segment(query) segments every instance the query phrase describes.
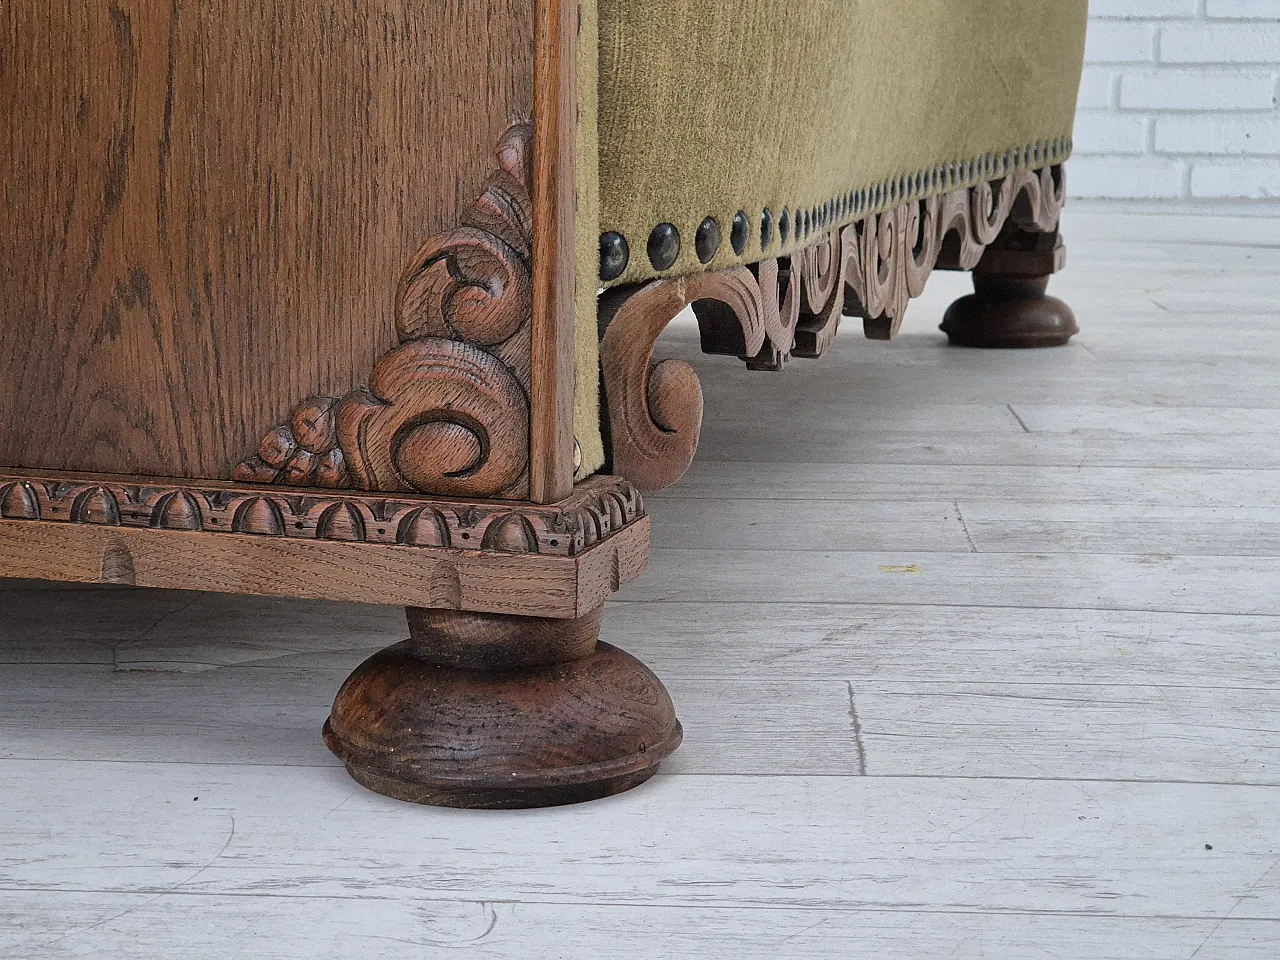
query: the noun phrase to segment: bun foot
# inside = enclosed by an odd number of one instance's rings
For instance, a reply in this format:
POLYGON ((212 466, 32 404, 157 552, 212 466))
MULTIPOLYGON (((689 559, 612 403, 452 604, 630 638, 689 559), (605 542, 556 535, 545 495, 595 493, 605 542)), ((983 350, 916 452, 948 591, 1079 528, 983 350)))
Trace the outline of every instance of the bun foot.
POLYGON ((1045 295, 1050 277, 1028 278, 1011 278, 974 275, 975 293, 957 300, 947 311, 940 328, 955 346, 986 348, 1033 348, 1065 345, 1079 330, 1073 311, 1062 301, 1045 295))
POLYGON ((324 730, 326 744, 344 763, 353 778, 372 791, 401 800, 450 807, 502 809, 554 806, 602 798, 632 789, 650 778, 681 742, 682 731, 669 696, 657 677, 635 658, 597 640, 601 611, 570 621, 410 609, 411 639, 379 652, 362 664, 342 686, 324 730))

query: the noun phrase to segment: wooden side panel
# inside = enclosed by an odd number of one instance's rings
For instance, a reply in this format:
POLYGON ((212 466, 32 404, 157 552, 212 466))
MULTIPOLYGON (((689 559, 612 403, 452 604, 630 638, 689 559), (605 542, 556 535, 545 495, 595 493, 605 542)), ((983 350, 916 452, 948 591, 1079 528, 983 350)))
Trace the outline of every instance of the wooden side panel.
POLYGON ((452 228, 493 169, 493 146, 509 126, 533 114, 533 4, 511 0, 469 2, 232 0, 209 4, 162 0, 8 0, 0 15, 0 348, 0 465, 185 477, 222 477, 305 397, 344 392, 365 382, 376 360, 394 344, 394 296, 401 272, 423 239, 452 228))

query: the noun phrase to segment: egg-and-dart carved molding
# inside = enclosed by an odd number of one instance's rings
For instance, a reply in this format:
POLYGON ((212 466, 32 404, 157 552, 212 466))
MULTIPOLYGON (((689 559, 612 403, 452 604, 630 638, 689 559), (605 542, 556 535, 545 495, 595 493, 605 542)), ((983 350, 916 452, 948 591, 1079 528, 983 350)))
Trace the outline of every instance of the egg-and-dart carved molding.
POLYGON ((617 477, 594 477, 576 486, 570 498, 550 506, 496 502, 463 502, 421 497, 386 497, 375 495, 328 495, 322 492, 240 488, 231 484, 199 486, 164 482, 128 482, 0 472, 0 519, 88 524, 173 531, 256 535, 299 539, 554 556, 576 556, 646 515, 643 500, 633 485, 617 477))
POLYGON ((699 322, 703 352, 740 356, 751 369, 779 370, 790 356, 819 357, 834 338, 842 315, 861 317, 868 338, 886 340, 898 333, 910 298, 919 296, 934 268, 973 270, 998 238, 1016 249, 1021 235, 1055 234, 1065 198, 1065 170, 1059 164, 916 200, 855 222, 826 235, 792 256, 706 273, 608 289, 600 299, 601 357, 611 451, 611 470, 649 493, 671 485, 686 472, 696 452, 703 414, 703 395, 696 373, 686 362, 672 359, 654 364, 655 339, 684 307, 693 306, 699 322))
POLYGON ((506 131, 495 151, 499 169, 489 177, 482 195, 464 213, 461 225, 424 243, 408 265, 395 296, 395 322, 400 345, 378 360, 367 384, 341 397, 312 397, 299 404, 287 422, 266 433, 255 453, 236 466, 231 477, 237 482, 518 500, 527 497, 529 484, 530 386, 532 306, 532 127, 521 123, 506 131))

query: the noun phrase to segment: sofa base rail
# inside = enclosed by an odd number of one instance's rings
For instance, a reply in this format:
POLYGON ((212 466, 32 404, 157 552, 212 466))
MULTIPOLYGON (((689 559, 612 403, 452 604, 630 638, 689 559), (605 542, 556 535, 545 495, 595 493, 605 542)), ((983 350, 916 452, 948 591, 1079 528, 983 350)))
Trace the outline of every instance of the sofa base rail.
POLYGON ((649 556, 649 524, 642 499, 625 480, 597 476, 577 486, 569 498, 552 505, 321 490, 295 490, 211 481, 60 473, 0 468, 0 574, 10 577, 277 596, 566 619, 583 617, 646 568, 649 556))

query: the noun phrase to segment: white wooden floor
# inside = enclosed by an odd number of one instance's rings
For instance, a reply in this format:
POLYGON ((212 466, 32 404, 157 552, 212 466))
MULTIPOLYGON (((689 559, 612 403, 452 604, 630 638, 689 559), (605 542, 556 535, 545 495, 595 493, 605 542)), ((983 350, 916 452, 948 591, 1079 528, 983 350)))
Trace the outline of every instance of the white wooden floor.
MULTIPOLYGON (((1075 305, 1084 333, 1070 348, 1021 354, 951 350, 934 328, 964 278, 938 274, 895 345, 867 343, 852 324, 823 362, 797 361, 784 375, 750 374, 728 358, 696 358, 707 389, 708 424, 699 461, 678 489, 650 501, 658 547, 650 573, 610 607, 604 637, 642 657, 669 683, 687 730, 686 744, 652 783, 624 797, 572 809, 475 814, 402 805, 360 790, 323 749, 318 730, 337 685, 362 657, 404 635, 400 611, 184 594, 7 585, 0 610, 0 958, 561 958, 1079 958, 1280 958, 1280 222, 1076 216, 1069 222, 1070 267, 1053 288, 1075 305)), ((696 338, 687 325, 670 335, 671 350, 695 359, 696 338)))

